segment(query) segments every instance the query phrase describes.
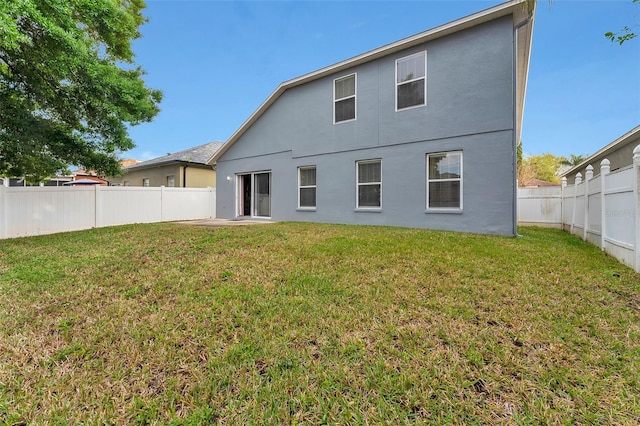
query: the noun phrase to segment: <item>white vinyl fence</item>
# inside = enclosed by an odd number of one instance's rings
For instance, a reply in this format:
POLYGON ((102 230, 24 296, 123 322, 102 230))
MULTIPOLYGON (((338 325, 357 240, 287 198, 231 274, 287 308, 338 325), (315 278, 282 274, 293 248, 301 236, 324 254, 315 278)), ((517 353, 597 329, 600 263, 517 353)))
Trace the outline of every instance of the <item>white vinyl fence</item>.
POLYGON ((53 233, 127 224, 215 218, 216 193, 214 188, 125 187, 109 187, 96 185, 91 187, 0 187, 0 239, 53 233))
POLYGON ((600 175, 594 176, 592 165, 587 166, 584 178, 580 172, 576 176, 575 184, 568 186, 564 177, 562 187, 518 190, 518 214, 519 224, 530 225, 558 226, 599 247, 640 273, 640 145, 634 149, 633 165, 610 172, 610 162, 606 158, 600 162, 600 175))

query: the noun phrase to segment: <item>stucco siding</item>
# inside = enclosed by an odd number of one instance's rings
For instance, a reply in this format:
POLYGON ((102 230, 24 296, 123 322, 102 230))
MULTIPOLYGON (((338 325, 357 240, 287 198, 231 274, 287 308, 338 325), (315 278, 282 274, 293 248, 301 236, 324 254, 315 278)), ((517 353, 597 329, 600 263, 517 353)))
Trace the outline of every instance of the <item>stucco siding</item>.
MULTIPOLYGON (((168 186, 167 177, 174 176, 175 187, 183 187, 183 166, 178 164, 168 164, 170 165, 159 166, 140 169, 127 170, 122 176, 107 178, 111 185, 125 185, 125 182, 129 182, 129 186, 143 186, 143 179, 149 178, 149 187, 168 186)), ((187 183, 186 187, 196 188, 215 187, 216 183, 216 172, 210 168, 194 167, 187 167, 187 183)))
POLYGON ((150 187, 167 186, 167 176, 175 176, 176 187, 178 186, 181 178, 181 168, 179 165, 171 164, 172 165, 160 166, 152 168, 147 168, 138 170, 134 169, 129 171, 125 171, 122 176, 110 178, 108 179, 111 185, 118 184, 124 185, 126 181, 129 182, 129 186, 143 186, 143 179, 148 178, 150 187))
POLYGON ((215 187, 216 185, 216 171, 209 168, 187 167, 186 178, 186 187, 196 188, 215 187))
POLYGON ((251 158, 218 162, 218 172, 232 179, 222 180, 217 188, 217 217, 231 219, 235 217, 236 187, 235 174, 269 170, 272 174, 271 217, 276 220, 379 225, 390 225, 508 235, 512 235, 513 211, 513 172, 506 166, 512 157, 510 142, 513 136, 511 130, 478 135, 356 150, 346 152, 293 158, 291 151, 251 158), (453 150, 461 150, 463 154, 463 213, 426 213, 426 154, 453 150), (356 161, 381 158, 382 178, 382 207, 379 212, 356 211, 356 161), (317 166, 317 211, 301 211, 297 209, 297 167, 311 165, 317 166))

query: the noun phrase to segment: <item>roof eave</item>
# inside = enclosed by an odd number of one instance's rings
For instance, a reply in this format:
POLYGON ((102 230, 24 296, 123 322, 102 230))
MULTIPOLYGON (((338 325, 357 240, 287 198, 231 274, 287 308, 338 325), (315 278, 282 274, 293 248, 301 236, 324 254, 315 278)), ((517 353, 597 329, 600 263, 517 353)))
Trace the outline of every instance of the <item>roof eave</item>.
POLYGON ((175 164, 184 165, 182 164, 187 164, 196 166, 211 167, 211 164, 205 163, 196 162, 185 160, 168 160, 166 161, 158 162, 150 164, 138 165, 123 168, 123 171, 131 171, 142 170, 150 168, 165 166, 175 164))

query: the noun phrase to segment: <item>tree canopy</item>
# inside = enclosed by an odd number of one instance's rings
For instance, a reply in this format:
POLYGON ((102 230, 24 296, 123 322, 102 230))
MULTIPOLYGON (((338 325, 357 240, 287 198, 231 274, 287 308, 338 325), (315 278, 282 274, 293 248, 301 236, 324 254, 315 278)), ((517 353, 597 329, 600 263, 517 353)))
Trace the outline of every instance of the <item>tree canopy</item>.
MULTIPOLYGON (((631 27, 626 26, 619 32, 609 32, 605 33, 605 37, 613 42, 617 42, 621 45, 626 42, 638 36, 631 27)), ((632 3, 637 3, 640 7, 640 0, 632 0, 632 3)))
POLYGON ((145 6, 144 0, 13 0, 0 2, 0 175, 26 177, 36 181, 74 165, 112 175, 119 171, 118 153, 133 148, 134 144, 128 135, 128 126, 150 121, 159 111, 161 92, 147 88, 143 80, 144 70, 135 65, 131 41, 140 37, 139 27, 146 21, 141 12, 145 6))
POLYGON ((544 153, 539 155, 522 155, 522 142, 518 148, 518 183, 522 186, 535 179, 541 180, 547 182, 560 183, 560 174, 565 170, 581 163, 589 156, 585 154, 570 154, 569 158, 548 153, 544 153))

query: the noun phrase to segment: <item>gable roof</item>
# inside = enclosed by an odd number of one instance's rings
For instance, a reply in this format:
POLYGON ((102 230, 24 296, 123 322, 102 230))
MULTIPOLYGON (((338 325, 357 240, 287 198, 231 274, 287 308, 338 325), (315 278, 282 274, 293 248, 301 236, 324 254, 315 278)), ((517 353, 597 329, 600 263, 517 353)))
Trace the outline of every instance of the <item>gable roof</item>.
POLYGON ((517 65, 516 74, 516 124, 517 140, 520 140, 528 73, 533 27, 533 17, 535 13, 535 5, 530 11, 525 0, 511 0, 493 7, 384 46, 335 64, 281 83, 276 89, 223 145, 212 158, 213 162, 217 161, 262 115, 287 89, 293 88, 324 77, 380 58, 408 48, 506 16, 513 15, 513 27, 517 32, 516 61, 517 65))
POLYGON ((122 168, 125 170, 134 170, 164 165, 170 163, 191 163, 196 164, 209 165, 213 157, 223 144, 222 142, 215 141, 174 153, 141 162, 134 165, 122 168))

